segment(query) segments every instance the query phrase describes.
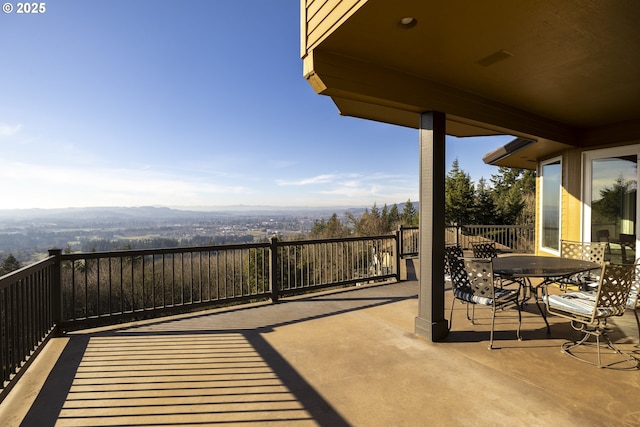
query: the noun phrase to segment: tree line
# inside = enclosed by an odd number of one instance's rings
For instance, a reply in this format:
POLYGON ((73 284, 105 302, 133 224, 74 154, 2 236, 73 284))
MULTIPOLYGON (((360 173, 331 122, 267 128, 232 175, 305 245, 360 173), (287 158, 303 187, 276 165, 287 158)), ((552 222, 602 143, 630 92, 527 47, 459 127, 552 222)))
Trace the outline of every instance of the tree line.
POLYGON ((470 175, 460 168, 457 158, 453 163, 445 179, 445 219, 448 224, 499 225, 522 225, 533 224, 535 217, 535 196, 536 176, 535 171, 515 168, 500 167, 497 174, 492 175, 489 183, 482 177, 476 185, 471 179, 470 175))
POLYGON ((410 226, 418 226, 418 211, 410 200, 407 200, 401 213, 396 203, 390 207, 386 204, 380 209, 375 202, 370 210, 368 207, 361 216, 357 217, 349 212, 345 214, 345 221, 340 220, 335 212, 328 220, 316 220, 312 229, 309 234, 311 238, 315 239, 326 238, 340 238, 352 236, 373 236, 389 234, 398 228, 399 225, 410 226))
MULTIPOLYGON (((516 168, 499 167, 497 174, 492 175, 489 182, 482 177, 476 185, 471 179, 470 175, 459 167, 457 158, 445 178, 445 220, 447 224, 484 225, 524 225, 533 224, 535 217, 535 197, 536 175, 535 171, 516 168)), ((369 236, 389 234, 397 229, 399 225, 410 226, 418 226, 419 215, 412 202, 408 199, 401 213, 395 204, 389 207, 385 204, 381 210, 375 203, 371 209, 366 209, 363 215, 359 217, 346 213, 346 221, 341 221, 335 213, 327 220, 316 221, 310 234, 310 238, 338 238, 352 236, 369 236)))

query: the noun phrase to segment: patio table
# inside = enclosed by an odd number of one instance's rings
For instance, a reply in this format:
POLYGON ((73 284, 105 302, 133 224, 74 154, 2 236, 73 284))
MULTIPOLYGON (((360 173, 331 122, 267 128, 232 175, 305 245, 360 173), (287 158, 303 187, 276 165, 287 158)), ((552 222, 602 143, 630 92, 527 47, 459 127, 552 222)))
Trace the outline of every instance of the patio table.
MULTIPOLYGON (((566 276, 602 268, 600 264, 590 261, 549 256, 531 255, 512 255, 510 256, 501 256, 493 259, 493 270, 496 275, 516 281, 529 288, 530 294, 534 294, 536 305, 547 327, 547 333, 550 333, 550 327, 545 312, 540 306, 538 294, 538 289, 545 284, 566 276), (530 278, 541 278, 542 282, 534 286, 531 281, 530 278)), ((523 303, 531 296, 523 298, 523 303)))

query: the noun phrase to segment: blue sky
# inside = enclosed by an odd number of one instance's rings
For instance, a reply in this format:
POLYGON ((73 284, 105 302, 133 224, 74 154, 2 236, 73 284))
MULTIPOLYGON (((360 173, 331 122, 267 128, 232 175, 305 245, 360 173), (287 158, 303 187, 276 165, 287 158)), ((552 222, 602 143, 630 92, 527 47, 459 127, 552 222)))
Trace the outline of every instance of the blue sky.
MULTIPOLYGON (((0 209, 159 205, 177 207, 219 207, 235 205, 306 206, 372 206, 418 200, 418 131, 340 115, 330 98, 315 94, 303 77, 300 55, 299 2, 292 0, 50 0, 43 14, 0 13, 0 183, 0 209)), ((462 168, 475 180, 497 173, 497 168, 482 164, 482 155, 506 143, 511 137, 447 140, 447 166, 457 157, 462 168)))

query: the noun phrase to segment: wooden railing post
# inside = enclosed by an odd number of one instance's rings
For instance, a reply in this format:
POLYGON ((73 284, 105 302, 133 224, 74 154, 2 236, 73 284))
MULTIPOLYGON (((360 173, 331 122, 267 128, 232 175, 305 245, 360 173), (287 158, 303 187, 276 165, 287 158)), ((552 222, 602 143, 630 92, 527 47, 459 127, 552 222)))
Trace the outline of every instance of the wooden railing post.
POLYGON ((279 297, 279 290, 280 284, 278 280, 278 239, 275 235, 270 238, 269 257, 270 268, 269 271, 269 283, 271 291, 271 296, 272 302, 277 302, 279 297))
POLYGON ((48 251, 50 257, 55 257, 55 261, 52 267, 51 276, 51 293, 52 315, 52 319, 58 332, 63 319, 62 300, 61 258, 62 250, 57 248, 53 248, 48 251))

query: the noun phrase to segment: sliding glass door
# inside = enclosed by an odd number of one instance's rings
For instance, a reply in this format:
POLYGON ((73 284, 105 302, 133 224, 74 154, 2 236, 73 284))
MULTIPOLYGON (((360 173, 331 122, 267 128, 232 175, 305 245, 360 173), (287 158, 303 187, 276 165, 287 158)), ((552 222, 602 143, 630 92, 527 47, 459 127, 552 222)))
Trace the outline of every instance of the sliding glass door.
POLYGON ((584 232, 585 240, 598 241, 605 241, 609 243, 607 258, 614 262, 633 263, 636 257, 637 235, 637 220, 638 146, 605 150, 599 150, 585 153, 585 201, 586 205, 584 218, 585 222, 584 232))

